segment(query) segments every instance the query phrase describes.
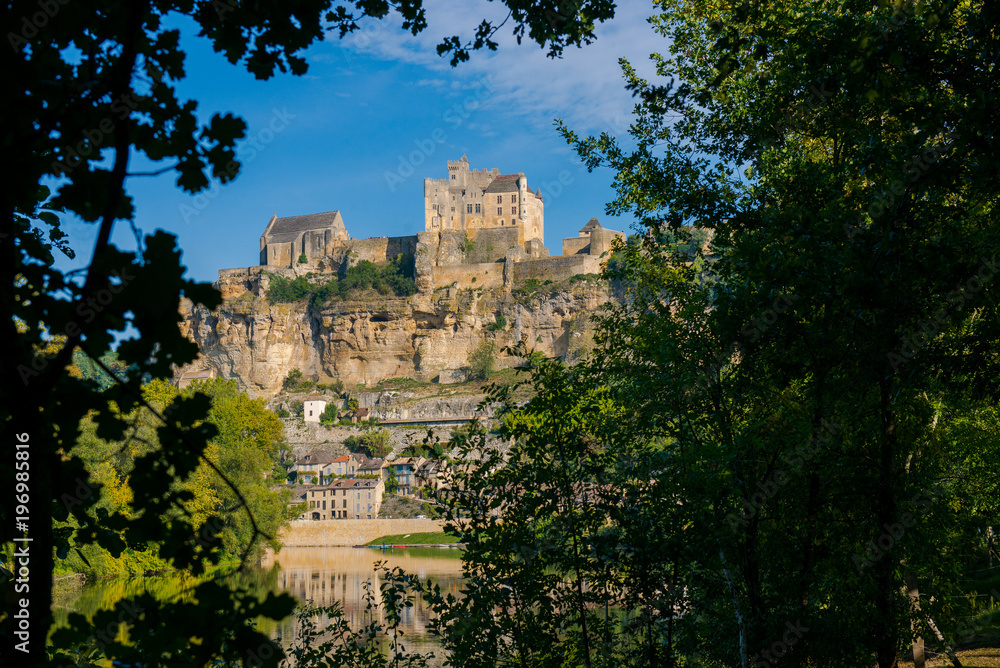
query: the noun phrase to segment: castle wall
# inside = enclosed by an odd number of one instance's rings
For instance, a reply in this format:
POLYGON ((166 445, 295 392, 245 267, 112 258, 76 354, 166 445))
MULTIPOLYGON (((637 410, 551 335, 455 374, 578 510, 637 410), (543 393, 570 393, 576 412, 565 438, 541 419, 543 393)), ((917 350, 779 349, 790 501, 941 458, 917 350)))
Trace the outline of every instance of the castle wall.
POLYGON ((496 263, 482 263, 452 266, 437 266, 432 269, 435 288, 450 286, 454 282, 457 289, 478 288, 488 289, 493 288, 501 288, 503 285, 504 263, 494 262, 496 263))
POLYGON ((589 236, 584 237, 576 237, 564 238, 562 242, 562 256, 569 256, 579 254, 589 254, 591 240, 589 236))
POLYGON ((416 235, 411 236, 393 237, 386 237, 366 239, 353 239, 347 244, 351 254, 351 265, 357 264, 364 259, 374 263, 384 263, 402 253, 415 254, 418 239, 416 235))
POLYGON ((588 255, 573 255, 569 256, 558 256, 533 260, 527 260, 513 264, 514 281, 519 283, 529 279, 558 281, 565 280, 577 274, 599 273, 601 268, 601 261, 599 257, 588 255))
POLYGON ((591 231, 590 244, 590 254, 598 257, 607 252, 611 251, 614 240, 617 238, 625 239, 625 233, 607 229, 596 229, 591 231))
POLYGON ((473 242, 473 247, 471 252, 466 253, 464 261, 469 264, 501 261, 509 249, 522 244, 519 238, 520 227, 508 227, 506 228, 488 228, 468 231, 468 235, 473 242))

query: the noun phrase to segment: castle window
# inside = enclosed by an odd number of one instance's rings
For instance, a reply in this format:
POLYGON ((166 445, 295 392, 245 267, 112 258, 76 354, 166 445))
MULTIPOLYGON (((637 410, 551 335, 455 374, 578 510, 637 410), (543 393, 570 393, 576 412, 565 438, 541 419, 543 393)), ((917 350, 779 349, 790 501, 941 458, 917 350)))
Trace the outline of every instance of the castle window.
POLYGON ((467 213, 471 214, 472 212, 473 214, 473 206, 470 202, 470 204, 467 204, 467 213))
POLYGON ((517 207, 511 207, 511 213, 512 215, 516 215, 517 211, 517 207))
POLYGON ((502 195, 498 195, 497 198, 497 202, 498 204, 502 203, 502 195))
POLYGON ((455 207, 451 207, 451 213, 454 213, 455 211, 455 207))
POLYGON ((500 219, 499 221, 499 225, 502 226, 504 225, 504 223, 503 219, 500 219))
POLYGON ((456 179, 456 175, 452 174, 451 177, 452 180, 455 180, 456 179))
POLYGON ((475 213, 481 213, 481 207, 480 203, 476 203, 475 206, 475 213))
POLYGON ((497 215, 502 215, 502 207, 497 207, 497 215))
POLYGON ((514 202, 518 201, 517 200, 517 195, 512 195, 511 197, 511 201, 514 202))

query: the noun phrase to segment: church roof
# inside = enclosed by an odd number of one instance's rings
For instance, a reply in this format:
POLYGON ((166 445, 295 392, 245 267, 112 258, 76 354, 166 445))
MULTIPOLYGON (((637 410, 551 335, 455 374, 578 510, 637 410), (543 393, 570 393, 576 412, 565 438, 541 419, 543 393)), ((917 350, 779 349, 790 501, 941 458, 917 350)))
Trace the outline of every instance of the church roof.
POLYGON ((329 212, 279 218, 274 223, 267 234, 268 240, 272 242, 282 242, 295 241, 302 232, 315 230, 338 229, 346 230, 339 210, 329 212))

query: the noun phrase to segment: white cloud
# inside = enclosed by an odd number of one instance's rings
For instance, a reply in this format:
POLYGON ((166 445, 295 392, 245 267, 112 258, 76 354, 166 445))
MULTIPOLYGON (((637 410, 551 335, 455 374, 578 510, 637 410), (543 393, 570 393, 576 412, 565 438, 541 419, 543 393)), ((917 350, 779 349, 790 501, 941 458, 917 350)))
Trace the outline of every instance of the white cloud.
POLYGON ((446 58, 436 56, 435 46, 446 36, 455 35, 467 38, 483 18, 502 21, 507 9, 498 3, 478 2, 453 3, 443 0, 430 0, 427 4, 428 29, 415 37, 384 20, 362 23, 361 29, 343 40, 343 46, 382 60, 402 62, 427 68, 429 77, 416 81, 418 85, 443 85, 446 76, 454 90, 465 89, 475 81, 492 75, 493 93, 484 105, 522 116, 529 124, 551 131, 553 117, 561 117, 573 128, 583 132, 598 132, 604 130, 620 135, 626 132, 634 100, 625 89, 618 62, 621 57, 628 59, 642 75, 653 76, 648 54, 667 50, 664 39, 656 34, 646 20, 655 10, 644 2, 619 2, 615 19, 598 27, 596 41, 579 49, 568 48, 561 59, 548 59, 545 51, 526 39, 519 46, 511 33, 513 25, 510 21, 497 33, 498 51, 473 53, 470 61, 451 68, 446 58))

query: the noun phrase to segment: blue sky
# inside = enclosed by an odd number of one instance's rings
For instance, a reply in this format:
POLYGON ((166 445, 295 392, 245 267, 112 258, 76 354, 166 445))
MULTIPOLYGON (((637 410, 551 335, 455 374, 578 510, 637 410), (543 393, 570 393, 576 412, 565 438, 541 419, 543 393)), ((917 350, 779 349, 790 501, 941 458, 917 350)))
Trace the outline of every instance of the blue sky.
MULTIPOLYGON (((594 215, 611 229, 630 230, 633 219, 607 217, 604 206, 614 198, 609 170, 587 173, 554 128, 553 119, 562 118, 581 135, 605 131, 626 138, 634 101, 624 88, 617 60, 625 56, 646 76, 652 71, 648 56, 667 47, 645 20, 654 11, 646 2, 620 3, 617 18, 599 28, 597 42, 580 49, 566 49, 563 59, 551 60, 534 43, 515 44, 509 25, 501 29, 499 51, 474 53, 471 61, 453 68, 433 50, 443 35, 469 35, 482 17, 498 17, 498 3, 428 1, 428 29, 416 38, 400 30, 398 20, 370 22, 341 42, 333 35, 307 52, 309 71, 305 76, 280 75, 263 83, 213 53, 207 41, 190 36, 181 42, 187 53, 187 78, 180 86, 180 94, 199 100, 199 112, 206 120, 213 112, 233 112, 248 121, 248 134, 237 154, 244 166, 237 180, 191 197, 176 187, 172 175, 130 179, 129 188, 137 203, 137 225, 145 234, 159 228, 177 234, 191 278, 214 281, 219 269, 258 264, 259 238, 272 212, 287 216, 340 209, 352 237, 408 235, 423 229, 422 208, 423 177, 444 178, 447 162, 466 154, 473 168, 498 168, 504 173, 524 171, 533 190, 541 187, 545 196, 545 243, 553 254, 561 253, 561 238, 574 235, 594 215)), ((70 224, 74 246, 82 251, 96 233, 92 225, 70 224)), ((135 247, 127 224, 119 223, 114 240, 123 247, 135 247)), ((89 260, 89 251, 83 251, 79 260, 89 260)))

